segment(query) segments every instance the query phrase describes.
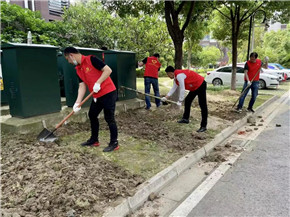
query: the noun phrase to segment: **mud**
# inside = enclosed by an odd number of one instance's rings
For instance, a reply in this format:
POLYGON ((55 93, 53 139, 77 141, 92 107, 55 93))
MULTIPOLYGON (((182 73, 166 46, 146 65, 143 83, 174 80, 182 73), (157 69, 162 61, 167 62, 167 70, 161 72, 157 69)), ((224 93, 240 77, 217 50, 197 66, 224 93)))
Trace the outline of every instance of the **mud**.
MULTIPOLYGON (((119 166, 105 157, 94 155, 81 149, 69 149, 66 144, 59 141, 52 143, 44 143, 36 140, 36 135, 2 135, 2 201, 1 201, 3 216, 8 216, 43 217, 54 217, 71 216, 75 217, 86 216, 101 216, 105 209, 110 206, 115 206, 121 199, 133 195, 139 185, 145 181, 144 177, 131 173, 125 168, 119 166)), ((179 153, 181 156, 189 152, 194 151, 206 144, 219 132, 229 124, 226 120, 234 121, 244 116, 234 113, 229 110, 231 103, 226 101, 209 102, 209 114, 216 117, 209 117, 209 130, 205 133, 195 133, 200 124, 200 110, 198 106, 192 109, 191 116, 189 124, 180 124, 176 123, 182 116, 182 111, 165 106, 151 111, 141 109, 119 114, 116 118, 120 134, 129 135, 135 138, 155 142, 167 152, 179 153)), ((62 137, 83 132, 90 132, 90 124, 86 123, 70 123, 58 129, 55 135, 62 137)), ((100 130, 109 130, 104 120, 100 117, 100 130)))
MULTIPOLYGON (((47 143, 35 142, 35 135, 30 135, 18 137, 11 135, 2 137, 2 210, 4 215, 9 216, 8 213, 16 214, 27 217, 38 216, 47 217, 58 216, 56 217, 66 216, 70 213, 74 213, 74 216, 91 216, 93 212, 95 217, 100 215, 106 207, 119 198, 127 197, 133 194, 135 188, 145 180, 142 177, 131 174, 122 168, 87 153, 66 151, 66 147, 62 147, 55 143, 47 143)), ((75 129, 76 125, 71 128, 75 129)))

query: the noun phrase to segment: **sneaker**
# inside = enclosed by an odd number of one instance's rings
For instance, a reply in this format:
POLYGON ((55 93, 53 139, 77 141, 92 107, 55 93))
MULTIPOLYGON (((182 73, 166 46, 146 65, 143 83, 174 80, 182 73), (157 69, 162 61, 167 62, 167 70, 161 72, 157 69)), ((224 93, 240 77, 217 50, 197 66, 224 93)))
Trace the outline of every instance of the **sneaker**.
POLYGON ((189 122, 189 120, 187 119, 182 118, 182 119, 177 122, 180 123, 184 123, 188 124, 189 122))
POLYGON ((205 127, 199 127, 201 128, 196 131, 196 132, 201 133, 199 132, 204 132, 208 129, 205 127))
POLYGON ((108 146, 102 151, 104 152, 109 152, 114 151, 119 149, 118 141, 116 142, 110 142, 108 146))
POLYGON ((255 111, 251 108, 247 108, 247 111, 250 112, 254 113, 255 111))
POLYGON ((97 141, 99 140, 95 140, 91 138, 85 142, 80 145, 83 146, 93 146, 97 147, 101 144, 97 141))
POLYGON ((150 110, 150 107, 145 107, 145 110, 150 110))
POLYGON ((242 113, 242 109, 241 108, 237 108, 236 111, 238 113, 242 113))

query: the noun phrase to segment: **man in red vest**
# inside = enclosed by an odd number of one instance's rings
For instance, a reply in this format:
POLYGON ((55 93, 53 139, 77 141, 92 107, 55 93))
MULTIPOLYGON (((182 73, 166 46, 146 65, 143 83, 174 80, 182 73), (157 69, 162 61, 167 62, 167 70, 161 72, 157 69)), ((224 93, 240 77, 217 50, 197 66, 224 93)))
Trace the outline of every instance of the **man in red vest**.
POLYGON ((179 85, 180 88, 179 97, 178 103, 177 101, 178 106, 181 106, 183 99, 184 101, 185 89, 190 91, 186 97, 185 96, 185 100, 184 107, 185 107, 183 117, 178 123, 184 123, 188 124, 190 115, 191 105, 195 97, 198 96, 198 100, 201 110, 202 119, 200 127, 196 132, 203 132, 207 130, 207 123, 208 111, 206 97, 206 92, 207 86, 205 80, 204 82, 204 78, 195 72, 187 69, 183 70, 176 69, 176 71, 173 66, 168 66, 165 70, 169 78, 174 79, 174 83, 172 88, 166 96, 161 99, 165 102, 175 91, 179 85))
POLYGON ((108 146, 102 151, 107 152, 113 151, 119 149, 118 141, 117 139, 118 135, 117 126, 115 120, 115 108, 117 96, 116 88, 110 77, 112 71, 110 67, 96 57, 91 55, 87 56, 82 55, 76 48, 72 47, 67 47, 64 51, 64 55, 67 61, 72 64, 76 66, 75 68, 79 79, 79 84, 78 95, 75 103, 72 110, 76 113, 80 111, 81 107, 79 105, 83 98, 86 92, 86 84, 90 92, 94 92, 88 115, 89 115, 91 126, 91 135, 90 139, 80 145, 85 146, 100 146, 98 137, 99 133, 99 125, 98 116, 101 111, 104 110, 104 116, 110 130, 110 142, 108 146))
POLYGON ((250 54, 250 60, 249 60, 245 63, 244 70, 245 77, 244 78, 245 81, 244 84, 242 92, 249 84, 250 88, 248 88, 244 93, 240 99, 237 108, 237 112, 240 113, 242 112, 242 108, 244 103, 244 101, 251 87, 251 90, 252 94, 247 110, 254 113, 253 106, 255 102, 256 98, 258 94, 259 85, 259 81, 260 71, 261 67, 266 68, 268 68, 268 57, 265 58, 265 64, 263 64, 261 60, 257 59, 258 55, 256 52, 254 52, 250 54))
MULTIPOLYGON (((145 65, 144 80, 145 93, 150 94, 150 92, 151 84, 152 84, 155 96, 160 97, 159 90, 158 79, 158 75, 161 65, 159 61, 159 59, 160 55, 157 53, 152 56, 145 58, 141 63, 140 61, 138 65, 141 66, 145 65)), ((146 108, 144 109, 149 110, 151 106, 150 100, 150 97, 147 95, 145 95, 146 108)), ((159 107, 160 105, 160 101, 159 99, 155 99, 156 106, 159 107)))

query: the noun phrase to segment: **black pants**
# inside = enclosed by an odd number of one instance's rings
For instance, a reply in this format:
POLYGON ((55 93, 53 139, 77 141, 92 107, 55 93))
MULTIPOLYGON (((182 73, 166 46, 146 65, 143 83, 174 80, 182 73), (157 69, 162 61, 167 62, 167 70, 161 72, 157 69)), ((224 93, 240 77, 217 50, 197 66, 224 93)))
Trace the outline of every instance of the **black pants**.
POLYGON ((190 115, 191 105, 197 94, 198 96, 198 100, 201 110, 202 119, 201 123, 201 127, 206 127, 207 125, 208 110, 207 106, 206 93, 207 86, 205 80, 200 87, 196 90, 194 91, 190 91, 189 93, 185 99, 185 108, 183 116, 184 119, 189 119, 190 115))
POLYGON ((92 101, 91 106, 90 104, 89 116, 91 124, 91 138, 97 141, 98 141, 99 129, 99 123, 98 116, 103 109, 104 109, 104 117, 109 127, 110 131, 110 142, 116 142, 118 137, 117 124, 116 126, 115 117, 115 108, 117 96, 117 92, 116 90, 114 91, 109 93, 99 98, 97 98, 97 102, 92 101))

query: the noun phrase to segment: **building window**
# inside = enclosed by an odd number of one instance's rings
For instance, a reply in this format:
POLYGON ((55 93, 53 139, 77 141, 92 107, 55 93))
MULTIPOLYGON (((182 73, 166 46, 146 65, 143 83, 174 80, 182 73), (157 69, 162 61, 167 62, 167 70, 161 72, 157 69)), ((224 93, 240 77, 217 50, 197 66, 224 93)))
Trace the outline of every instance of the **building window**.
POLYGON ((287 28, 287 24, 281 24, 281 30, 283 30, 287 28))
POLYGON ((50 15, 61 16, 63 13, 63 9, 64 7, 67 8, 69 7, 69 0, 49 0, 48 5, 49 3, 49 13, 50 15))

